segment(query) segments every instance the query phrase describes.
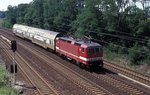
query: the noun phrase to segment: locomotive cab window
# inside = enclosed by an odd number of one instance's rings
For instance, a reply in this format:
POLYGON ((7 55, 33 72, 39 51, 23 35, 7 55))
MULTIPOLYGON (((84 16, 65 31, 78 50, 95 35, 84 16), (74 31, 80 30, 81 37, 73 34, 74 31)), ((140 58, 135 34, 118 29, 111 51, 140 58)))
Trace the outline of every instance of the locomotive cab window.
POLYGON ((81 49, 82 53, 84 53, 84 48, 81 49))
POLYGON ((94 48, 88 48, 88 54, 94 54, 94 48))
POLYGON ((98 48, 95 48, 95 52, 98 53, 102 51, 100 47, 96 47, 98 48))

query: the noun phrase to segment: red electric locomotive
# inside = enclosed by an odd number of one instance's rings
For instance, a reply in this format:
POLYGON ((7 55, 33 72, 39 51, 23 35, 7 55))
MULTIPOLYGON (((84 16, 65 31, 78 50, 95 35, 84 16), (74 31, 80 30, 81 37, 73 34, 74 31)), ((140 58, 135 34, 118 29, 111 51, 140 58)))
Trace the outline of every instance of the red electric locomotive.
POLYGON ((96 66, 100 66, 103 67, 103 63, 102 58, 103 54, 102 47, 100 44, 90 41, 75 40, 75 39, 67 37, 57 37, 56 40, 56 46, 55 48, 57 53, 70 59, 75 60, 77 64, 81 66, 85 66, 89 68, 90 67, 96 66))

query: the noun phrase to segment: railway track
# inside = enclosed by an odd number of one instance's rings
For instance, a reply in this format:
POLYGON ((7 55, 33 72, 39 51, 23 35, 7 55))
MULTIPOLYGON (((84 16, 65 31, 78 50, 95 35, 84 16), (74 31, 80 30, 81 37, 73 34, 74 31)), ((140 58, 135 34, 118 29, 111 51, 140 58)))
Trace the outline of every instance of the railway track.
POLYGON ((118 90, 126 92, 126 94, 132 95, 130 94, 135 95, 146 95, 146 93, 142 91, 145 91, 143 90, 138 89, 140 88, 135 87, 135 85, 130 84, 125 81, 120 80, 117 78, 109 74, 108 76, 108 74, 104 75, 100 75, 94 74, 92 75, 99 79, 101 79, 106 82, 112 85, 116 88, 118 88, 118 90))
POLYGON ((111 93, 98 85, 82 76, 79 74, 75 72, 69 68, 65 66, 57 61, 47 56, 39 51, 34 49, 33 51, 33 47, 31 50, 31 47, 24 46, 24 45, 20 43, 21 46, 23 47, 28 51, 33 53, 31 54, 35 54, 33 55, 38 56, 36 57, 45 61, 45 64, 46 62, 48 66, 53 68, 64 76, 69 80, 71 81, 79 87, 87 92, 92 94, 93 95, 106 95, 104 94, 108 95, 108 94, 112 95, 111 93))
MULTIPOLYGON (((118 80, 118 79, 114 77, 109 74, 110 75, 105 74, 107 75, 93 74, 92 73, 93 76, 91 77, 95 76, 94 77, 104 81, 112 85, 120 90, 121 90, 129 94, 138 95, 142 95, 140 94, 144 95, 147 93, 143 92, 144 90, 145 89, 140 90, 142 89, 135 87, 135 85, 132 85, 124 81, 118 80)), ((34 52, 39 52, 39 55, 43 55, 40 57, 43 58, 46 60, 48 61, 45 63, 48 63, 49 58, 50 60, 54 60, 55 62, 55 64, 58 65, 56 64, 57 62, 60 66, 61 65, 61 67, 58 66, 57 66, 55 66, 59 69, 64 66, 63 64, 60 64, 60 63, 46 55, 39 51, 34 49, 35 48, 33 48, 29 46, 24 46, 22 43, 22 47, 29 47, 27 48, 26 49, 31 52, 36 51, 34 52), (34 51, 30 51, 29 48, 33 50, 34 51), (48 58, 46 59, 44 57, 44 56, 48 58)), ((64 72, 68 74, 69 73, 70 73, 70 71, 74 73, 77 73, 71 70, 70 69, 69 67, 69 72, 68 71, 64 72)), ((60 69, 64 71, 66 70, 64 69, 60 69)), ((92 89, 94 91, 91 87, 90 89, 92 89)), ((74 75, 69 75, 72 76, 74 75)), ((65 68, 67 67, 65 66, 65 67, 65 68)), ((84 84, 86 84, 85 82, 84 84)))
MULTIPOLYGON (((55 68, 56 71, 60 73, 64 76, 69 80, 73 82, 75 84, 81 89, 83 90, 88 94, 92 93, 90 94, 92 95, 114 95, 112 94, 108 91, 103 88, 102 88, 96 84, 89 80, 79 74, 68 68, 63 66, 64 65, 56 64, 59 63, 55 60, 53 60, 53 62, 49 60, 50 59, 43 54, 42 55, 37 53, 37 52, 34 51, 29 48, 25 47, 23 44, 19 43, 19 45, 22 45, 22 47, 27 49, 27 50, 33 54, 33 56, 34 56, 38 57, 35 59, 40 59, 44 61, 45 61, 45 64, 46 62, 48 66, 52 68, 55 68)), ((22 60, 21 56, 20 57, 22 60)))
POLYGON ((109 69, 124 75, 137 81, 138 81, 138 84, 140 81, 140 84, 145 86, 149 88, 150 88, 150 77, 139 73, 124 67, 118 65, 110 62, 106 60, 104 60, 105 67, 109 69), (144 85, 145 84, 147 85, 144 85))
MULTIPOLYGON (((16 62, 20 69, 23 73, 28 79, 32 84, 35 88, 36 86, 36 91, 34 91, 36 95, 59 95, 59 93, 54 89, 52 85, 51 85, 42 77, 40 77, 42 76, 38 74, 34 68, 30 66, 28 62, 26 62, 26 60, 22 57, 21 56, 19 53, 16 53, 16 60, 17 58, 16 62)), ((11 55, 14 55, 6 50, 4 50, 4 51, 11 60, 13 56, 11 55)), ((11 45, 6 44, 8 45, 3 48, 8 47, 11 45)), ((7 42, 2 42, 5 43, 7 42)))
MULTIPOLYGON (((129 94, 138 95, 148 95, 134 86, 136 85, 128 85, 131 83, 126 83, 125 81, 121 81, 115 78, 114 76, 110 75, 102 75, 92 74, 92 76, 96 77, 96 78, 104 81, 105 82, 110 84, 111 85, 112 85, 120 90, 121 90, 127 93, 127 95, 129 94)), ((131 79, 133 76, 133 79, 141 81, 138 79, 139 78, 140 78, 137 74, 135 77, 134 74, 134 73, 131 74, 126 72, 130 72, 131 71, 124 72, 126 71, 125 69, 125 71, 120 69, 116 69, 119 67, 114 66, 108 65, 106 63, 106 66, 107 68, 116 72, 121 72, 121 71, 123 72, 124 71, 123 75, 125 73, 129 74, 131 75, 128 77, 132 76, 131 79), (115 69, 111 69, 114 67, 115 69), (137 76, 139 77, 137 78, 136 78, 136 76, 137 76)), ((43 54, 41 55, 47 57, 47 61, 48 61, 50 57, 46 56, 44 55, 46 54, 43 54)), ((39 52, 40 55, 41 53, 41 52, 36 50, 34 51, 39 52)), ((26 48, 28 51, 27 47, 22 45, 22 47, 26 47, 26 48)), ((96 94, 98 92, 91 92, 96 94)), ((56 63, 55 60, 53 59, 51 60, 54 60, 54 63, 56 63)), ((142 83, 143 79, 141 78, 142 82, 141 80, 142 83)), ((83 85, 82 88, 80 85, 79 85, 82 89, 83 86, 84 89, 83 85)), ((66 69, 62 69, 62 70, 66 70, 66 69)), ((76 83, 77 85, 80 83, 76 83)), ((85 89, 89 92, 87 89, 89 88, 85 89)), ((107 94, 105 93, 103 92, 103 94, 107 94)), ((40 56, 39 57, 41 60, 40 56)), ((64 75, 63 72, 62 74, 64 75)), ((80 81, 82 80, 77 80, 80 81)), ((30 48, 32 48, 31 46, 30 48)), ((63 71, 59 71, 61 72, 63 71)), ((66 72, 68 71, 64 71, 66 72)), ((95 89, 94 91, 96 91, 95 89)), ((31 53, 31 50, 30 51, 31 53)))

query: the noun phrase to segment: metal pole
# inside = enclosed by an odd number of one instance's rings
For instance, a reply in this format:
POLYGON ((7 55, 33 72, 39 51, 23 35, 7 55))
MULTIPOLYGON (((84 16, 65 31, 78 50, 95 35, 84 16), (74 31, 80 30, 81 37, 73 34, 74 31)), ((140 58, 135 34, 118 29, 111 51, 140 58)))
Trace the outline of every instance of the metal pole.
POLYGON ((13 86, 15 86, 15 51, 13 54, 13 86))

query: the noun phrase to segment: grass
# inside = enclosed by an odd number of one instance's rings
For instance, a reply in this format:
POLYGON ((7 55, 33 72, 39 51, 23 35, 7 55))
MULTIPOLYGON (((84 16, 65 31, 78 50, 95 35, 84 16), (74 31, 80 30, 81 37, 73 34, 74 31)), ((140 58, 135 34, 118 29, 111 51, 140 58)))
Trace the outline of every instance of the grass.
POLYGON ((6 87, 1 87, 0 90, 0 95, 19 95, 17 91, 14 89, 10 87, 8 87, 4 86, 6 87))
POLYGON ((126 55, 120 54, 115 53, 110 51, 111 50, 105 49, 104 52, 104 58, 107 59, 107 60, 112 62, 115 63, 125 66, 129 66, 130 63, 126 55))
POLYGON ((17 91, 13 88, 10 87, 9 82, 9 77, 7 72, 0 64, 0 95, 19 95, 17 91))
POLYGON ((149 70, 150 65, 144 63, 139 65, 135 65, 131 64, 131 63, 128 57, 130 55, 124 54, 123 54, 112 52, 108 49, 106 48, 104 48, 104 59, 105 59, 115 64, 117 64, 127 68, 131 69, 140 73, 145 74, 149 76, 150 76, 150 68, 149 70), (141 72, 141 67, 143 69, 141 72))
POLYGON ((113 52, 106 48, 104 48, 104 59, 105 59, 112 62, 113 63, 126 67, 134 70, 135 69, 139 67, 141 65, 135 65, 131 63, 128 56, 130 56, 128 54, 124 54, 118 53, 113 52))
POLYGON ((3 20, 4 19, 0 18, 0 28, 2 26, 3 20))

